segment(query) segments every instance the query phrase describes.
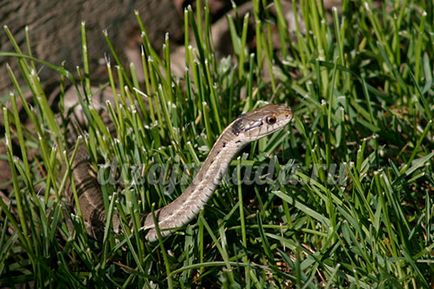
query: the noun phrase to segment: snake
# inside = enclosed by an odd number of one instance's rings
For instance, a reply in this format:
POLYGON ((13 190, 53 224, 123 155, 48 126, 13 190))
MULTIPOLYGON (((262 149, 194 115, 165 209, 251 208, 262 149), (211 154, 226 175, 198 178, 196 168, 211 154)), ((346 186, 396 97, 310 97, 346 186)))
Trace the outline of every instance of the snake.
MULTIPOLYGON (((293 116, 292 110, 286 105, 269 104, 250 112, 240 115, 225 128, 216 141, 192 181, 179 197, 163 207, 147 214, 144 218, 142 229, 146 232, 145 239, 152 243, 161 237, 170 236, 177 228, 187 225, 204 207, 221 181, 231 162, 247 144, 257 140, 282 129, 290 122, 293 116)), ((72 168, 73 179, 76 186, 80 206, 87 228, 88 233, 100 240, 103 233, 105 221, 105 215, 101 190, 94 174, 90 174, 91 168, 88 151, 83 147, 79 147, 72 168)))

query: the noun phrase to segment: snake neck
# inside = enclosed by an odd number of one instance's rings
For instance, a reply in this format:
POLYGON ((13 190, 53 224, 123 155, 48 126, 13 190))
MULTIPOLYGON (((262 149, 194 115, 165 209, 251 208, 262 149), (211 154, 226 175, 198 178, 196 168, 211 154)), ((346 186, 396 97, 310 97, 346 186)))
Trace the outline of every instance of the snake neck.
MULTIPOLYGON (((245 145, 242 141, 238 141, 236 137, 230 129, 226 129, 221 135, 214 145, 192 182, 182 194, 168 205, 154 212, 158 225, 161 231, 162 236, 168 235, 171 231, 166 229, 169 229, 185 225, 202 209, 216 188, 228 168, 231 161, 245 145)), ((145 238, 151 241, 157 239, 155 228, 154 219, 152 214, 148 214, 145 221, 144 228, 150 230, 145 238)))
POLYGON ((196 188, 206 187, 207 183, 211 183, 215 186, 218 185, 221 179, 227 170, 231 161, 239 152, 245 145, 245 144, 240 141, 234 141, 234 135, 229 131, 221 135, 221 136, 210 151, 207 157, 188 189, 195 189, 196 193, 201 191, 196 188))

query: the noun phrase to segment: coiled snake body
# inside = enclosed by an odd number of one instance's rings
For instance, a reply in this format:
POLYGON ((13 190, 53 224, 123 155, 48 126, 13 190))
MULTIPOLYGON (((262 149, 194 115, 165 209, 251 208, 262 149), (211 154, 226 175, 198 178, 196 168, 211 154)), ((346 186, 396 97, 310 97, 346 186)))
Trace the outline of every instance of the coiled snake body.
MULTIPOLYGON (((159 228, 162 236, 167 236, 177 227, 185 225, 193 219, 204 206, 220 182, 231 161, 245 145, 283 128, 292 118, 292 112, 287 106, 269 104, 254 111, 241 115, 224 130, 214 145, 192 182, 180 196, 167 205, 146 216, 143 228, 147 230, 146 239, 153 242, 157 239, 156 224, 159 228)), ((95 177, 89 176, 90 166, 86 150, 79 149, 73 165, 73 176, 77 189, 80 205, 85 221, 89 223, 88 232, 95 236, 101 234, 100 230, 104 228, 104 212, 101 192, 95 177)))

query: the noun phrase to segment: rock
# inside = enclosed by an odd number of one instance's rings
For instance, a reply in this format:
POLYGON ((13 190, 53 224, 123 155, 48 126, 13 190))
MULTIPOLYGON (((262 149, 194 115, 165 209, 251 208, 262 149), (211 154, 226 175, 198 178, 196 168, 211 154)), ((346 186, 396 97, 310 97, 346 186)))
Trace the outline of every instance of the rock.
MULTIPOLYGON (((82 64, 80 24, 83 20, 86 24, 87 37, 91 75, 94 80, 106 79, 104 55, 110 55, 108 47, 104 39, 103 30, 107 30, 108 35, 119 55, 126 55, 122 50, 138 47, 140 40, 140 33, 136 19, 134 15, 134 10, 138 11, 146 30, 151 43, 157 51, 161 48, 165 33, 169 31, 171 41, 177 42, 183 40, 183 15, 175 8, 173 0, 149 0, 143 1, 135 0, 117 1, 113 0, 103 1, 99 0, 81 1, 77 0, 67 1, 37 0, 33 1, 17 0, 5 0, 0 5, 0 17, 2 26, 7 25, 23 52, 27 54, 25 35, 25 27, 28 26, 33 56, 56 65, 60 65, 64 62, 66 68, 73 73, 77 66, 82 64)), ((12 58, 0 57, 0 97, 7 95, 11 85, 6 69, 5 64, 9 62, 15 74, 18 68, 16 59, 12 58)), ((41 82, 48 85, 58 80, 58 73, 38 63, 37 69, 41 82)), ((0 51, 14 51, 13 47, 5 32, 0 31, 0 51)))

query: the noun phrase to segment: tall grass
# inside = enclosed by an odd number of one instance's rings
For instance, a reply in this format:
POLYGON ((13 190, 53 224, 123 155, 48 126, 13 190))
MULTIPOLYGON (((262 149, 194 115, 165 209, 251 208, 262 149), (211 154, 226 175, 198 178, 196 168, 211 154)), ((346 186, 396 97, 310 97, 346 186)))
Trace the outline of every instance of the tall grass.
MULTIPOLYGON (((210 37, 208 8, 185 12, 185 30, 196 39, 197 47, 193 48, 186 37, 186 66, 184 78, 179 81, 170 74, 170 46, 167 40, 161 57, 154 52, 138 15, 143 32, 142 67, 123 67, 115 48, 106 37, 116 63, 107 63, 108 85, 116 97, 106 108, 116 135, 112 137, 100 113, 89 105, 92 84, 86 54, 85 25, 81 27, 83 43, 83 68, 78 68, 81 79, 72 82, 71 73, 55 66, 64 81, 62 87, 71 81, 77 89, 88 125, 83 136, 94 165, 115 162, 113 181, 101 185, 108 219, 103 242, 99 243, 86 234, 80 212, 72 213, 66 209, 65 192, 76 193, 70 185, 72 153, 76 143, 67 144, 68 120, 56 116, 37 77, 35 67, 44 63, 16 48, 15 52, 0 52, 0 56, 17 57, 21 71, 8 70, 15 85, 10 108, 3 107, 7 157, 12 171, 10 203, 0 198, 0 288, 28 284, 36 287, 185 288, 194 287, 215 288, 431 288, 434 283, 434 258, 433 129, 433 3, 422 1, 391 2, 379 7, 370 1, 359 3, 344 0, 340 12, 334 8, 329 16, 317 1, 291 1, 298 14, 295 32, 289 34, 280 0, 270 1, 277 11, 275 19, 264 8, 265 1, 254 0, 254 28, 248 27, 248 22, 228 18, 234 54, 231 59, 215 59, 210 37), (230 168, 229 175, 197 218, 172 236, 153 243, 145 242, 141 216, 170 202, 186 188, 195 170, 182 168, 199 165, 225 126, 241 113, 252 109, 265 102, 284 103, 294 108, 295 120, 287 129, 248 146, 230 168), (19 72, 25 80, 26 86, 32 93, 31 105, 25 101, 22 88, 14 79, 19 72), (185 181, 168 185, 173 168, 179 168, 185 181), (20 100, 31 126, 22 124, 16 103, 20 100), (110 221, 115 213, 121 219, 119 235, 113 232, 110 221), (134 69, 142 69, 147 80, 138 84, 134 69), (256 48, 247 47, 247 32, 254 34, 256 48), (249 170, 257 174, 253 184, 245 180, 249 170), (277 33, 278 49, 274 49, 273 33, 277 33), (156 167, 158 181, 150 182, 156 167)), ((109 170, 100 170, 101 177, 109 177, 109 170)), ((55 110, 63 111, 62 102, 55 110)))

